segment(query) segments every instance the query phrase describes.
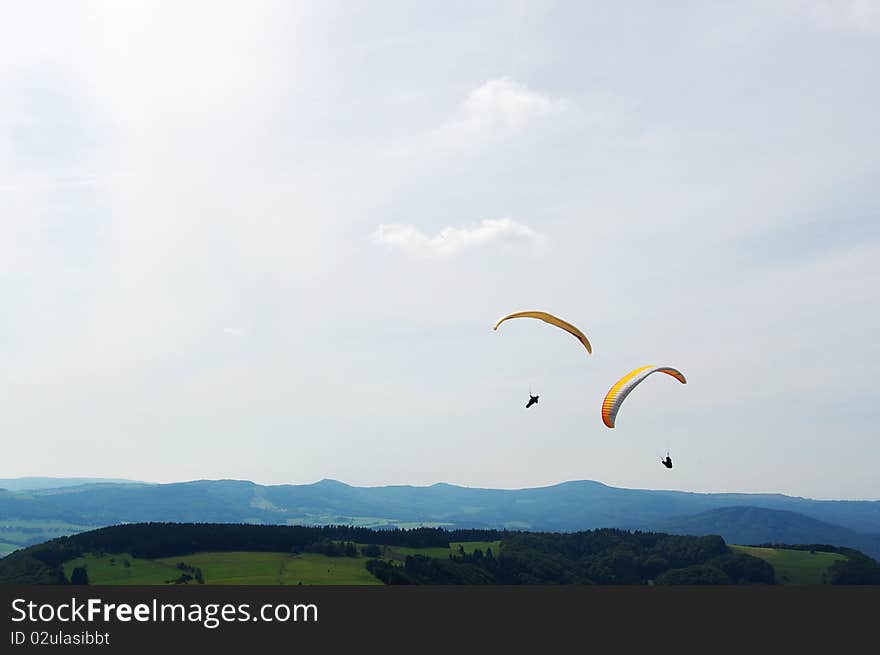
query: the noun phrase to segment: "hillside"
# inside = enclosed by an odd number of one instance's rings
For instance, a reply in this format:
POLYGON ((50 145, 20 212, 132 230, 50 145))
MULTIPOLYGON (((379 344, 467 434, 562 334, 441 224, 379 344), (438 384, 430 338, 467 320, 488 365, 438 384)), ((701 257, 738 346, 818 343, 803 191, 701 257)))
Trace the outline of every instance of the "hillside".
POLYGON ((446 530, 431 528, 380 531, 346 527, 305 527, 166 523, 114 526, 58 539, 25 549, 0 560, 0 583, 62 583, 88 580, 89 566, 99 583, 144 583, 205 582, 206 575, 226 584, 237 578, 269 584, 315 579, 315 565, 324 564, 327 574, 336 569, 349 581, 367 573, 389 584, 646 584, 650 581, 699 584, 774 583, 773 568, 758 558, 731 551, 719 536, 696 537, 616 530, 601 530, 570 533, 538 533, 446 530), (458 552, 450 548, 455 542, 463 546, 458 552), (464 549, 465 542, 475 545, 464 549), (283 569, 291 569, 292 578, 283 569))
POLYGON ((784 584, 823 584, 829 581, 835 562, 847 559, 846 555, 835 552, 826 552, 818 551, 732 545, 732 549, 763 559, 773 566, 777 582, 784 584))
POLYGON ((672 518, 654 523, 651 529, 668 533, 694 535, 719 534, 729 543, 752 544, 782 543, 789 544, 812 543, 830 544, 854 548, 880 560, 880 535, 862 534, 846 528, 826 523, 795 512, 746 506, 716 509, 689 516, 672 518))
POLYGON ((215 585, 283 585, 312 584, 377 585, 382 583, 365 568, 365 559, 353 557, 333 557, 316 553, 297 553, 238 551, 234 552, 204 552, 164 558, 148 559, 135 558, 126 553, 116 554, 85 555, 64 563, 64 574, 70 580, 76 567, 85 567, 88 572, 89 584, 112 585, 210 584, 215 585), (201 582, 196 579, 182 581, 181 576, 192 570, 196 572, 201 582))
POLYGON ((514 584, 771 584, 782 582, 849 584, 880 584, 880 565, 853 549, 809 545, 767 548, 729 547, 720 536, 685 536, 651 532, 605 529, 567 533, 427 529, 377 530, 339 526, 319 527, 149 523, 109 527, 57 539, 19 551, 0 561, 0 584, 347 584, 514 584))

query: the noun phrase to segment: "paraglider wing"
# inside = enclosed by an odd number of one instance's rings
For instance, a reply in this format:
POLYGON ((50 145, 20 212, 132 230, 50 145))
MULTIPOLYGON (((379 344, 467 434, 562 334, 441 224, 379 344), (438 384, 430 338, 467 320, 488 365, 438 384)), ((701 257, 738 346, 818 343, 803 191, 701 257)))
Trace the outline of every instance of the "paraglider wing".
POLYGON ((538 319, 560 328, 570 333, 583 344, 588 353, 592 354, 592 348, 587 338, 578 328, 563 320, 549 313, 540 311, 523 311, 510 314, 499 319, 492 330, 496 330, 504 321, 515 318, 521 318, 525 317, 538 319))
POLYGON ((624 400, 635 387, 651 374, 661 372, 673 377, 683 384, 687 384, 683 374, 676 369, 670 367, 649 365, 634 370, 623 377, 611 387, 604 399, 602 406, 602 418, 605 425, 609 428, 614 428, 616 416, 624 400))

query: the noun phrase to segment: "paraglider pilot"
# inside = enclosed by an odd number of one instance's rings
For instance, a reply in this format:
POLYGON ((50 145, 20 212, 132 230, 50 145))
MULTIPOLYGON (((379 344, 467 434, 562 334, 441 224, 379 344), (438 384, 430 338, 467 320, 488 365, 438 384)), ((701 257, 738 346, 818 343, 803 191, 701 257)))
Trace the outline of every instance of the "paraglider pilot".
POLYGON ((673 465, 670 457, 668 453, 665 459, 660 460, 663 465, 668 468, 671 469, 673 465))
POLYGON ((538 403, 538 400, 539 396, 535 395, 536 396, 532 396, 530 393, 530 398, 526 406, 526 409, 530 407, 534 404, 538 403))

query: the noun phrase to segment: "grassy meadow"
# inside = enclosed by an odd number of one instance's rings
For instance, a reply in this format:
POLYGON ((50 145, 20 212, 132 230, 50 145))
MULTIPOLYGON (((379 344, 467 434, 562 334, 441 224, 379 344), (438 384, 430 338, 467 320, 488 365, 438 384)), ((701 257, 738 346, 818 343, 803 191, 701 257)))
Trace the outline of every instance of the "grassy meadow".
POLYGON ((472 554, 474 550, 479 549, 485 554, 487 550, 491 548, 493 555, 497 555, 499 553, 501 546, 501 541, 483 541, 461 542, 454 542, 450 543, 450 550, 457 555, 459 552, 459 547, 463 548, 464 552, 467 554, 472 554))
MULTIPOLYGON (((363 585, 383 584, 365 569, 366 557, 334 557, 313 553, 296 554, 272 552, 202 552, 188 555, 154 559, 135 558, 128 554, 89 554, 64 563, 64 571, 69 580, 74 568, 86 566, 90 585, 153 585, 172 584, 184 572, 176 567, 181 562, 190 567, 201 569, 205 584, 218 585, 363 585)), ((499 551, 500 541, 490 542, 458 542, 451 544, 451 548, 417 548, 382 546, 381 558, 402 564, 408 555, 420 555, 445 559, 452 553, 458 553, 461 545, 467 554, 477 549, 499 551)), ((187 584, 198 584, 192 580, 187 584)))
POLYGON ((344 585, 382 584, 365 569, 365 558, 332 557, 310 553, 297 554, 264 552, 207 552, 159 559, 141 559, 125 554, 89 555, 64 563, 65 575, 69 577, 75 567, 86 565, 90 584, 119 585, 151 585, 172 584, 183 572, 176 567, 181 562, 201 570, 206 584, 219 585, 344 585))
POLYGON ((828 569, 835 561, 848 559, 845 555, 839 553, 758 547, 731 545, 732 549, 763 559, 772 565, 775 571, 777 582, 781 584, 820 584, 828 582, 828 569))
MULTIPOLYGON (((179 563, 201 570, 206 585, 374 585, 383 584, 364 567, 368 557, 335 557, 314 553, 246 552, 202 552, 181 556, 153 559, 135 558, 128 554, 90 554, 64 563, 64 573, 69 579, 75 567, 86 566, 90 584, 107 585, 151 585, 174 584, 184 571, 178 568, 179 563)), ((833 563, 847 557, 836 553, 731 545, 732 549, 763 559, 773 566, 778 584, 820 584, 828 582, 828 569, 833 563)), ((381 558, 400 565, 412 554, 444 559, 459 552, 459 546, 468 554, 479 548, 485 553, 490 547, 496 555, 500 550, 500 541, 452 542, 449 548, 420 548, 381 546, 381 558)))

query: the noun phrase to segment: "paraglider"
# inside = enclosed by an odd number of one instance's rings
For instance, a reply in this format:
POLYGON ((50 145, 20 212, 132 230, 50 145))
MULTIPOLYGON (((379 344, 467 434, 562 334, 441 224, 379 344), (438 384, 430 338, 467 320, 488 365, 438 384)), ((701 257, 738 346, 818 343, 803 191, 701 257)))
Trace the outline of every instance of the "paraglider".
MULTIPOLYGON (((671 367, 663 366, 649 365, 635 369, 616 382, 607 393, 602 404, 602 418, 605 425, 609 428, 614 428, 617 414, 624 400, 645 378, 654 373, 661 372, 673 377, 683 384, 686 384, 686 379, 680 371, 671 367)), ((668 467, 671 468, 671 459, 668 467)))
MULTIPOLYGON (((590 343, 586 336, 578 328, 563 320, 551 314, 541 311, 523 311, 510 314, 499 319, 494 326, 492 330, 497 330, 502 323, 510 319, 517 318, 535 318, 543 321, 560 328, 572 334, 586 349, 589 355, 592 353, 592 348, 590 343)), ((525 408, 529 408, 534 404, 538 403, 538 396, 533 396, 530 389, 529 394, 530 398, 525 408)))
POLYGON ((492 330, 497 330, 501 323, 514 318, 535 318, 543 321, 560 328, 572 334, 586 349, 590 355, 593 351, 590 343, 586 336, 578 328, 567 322, 551 314, 541 311, 523 311, 510 314, 499 319, 492 330))

